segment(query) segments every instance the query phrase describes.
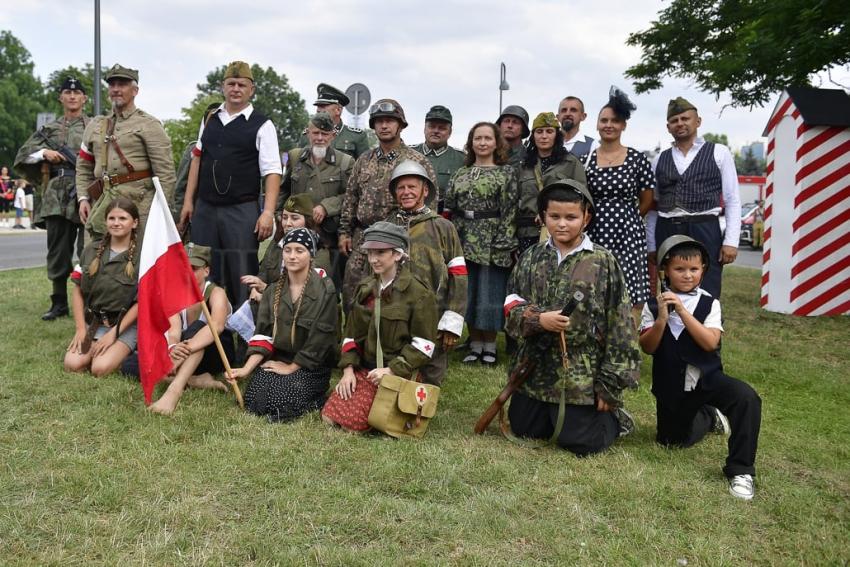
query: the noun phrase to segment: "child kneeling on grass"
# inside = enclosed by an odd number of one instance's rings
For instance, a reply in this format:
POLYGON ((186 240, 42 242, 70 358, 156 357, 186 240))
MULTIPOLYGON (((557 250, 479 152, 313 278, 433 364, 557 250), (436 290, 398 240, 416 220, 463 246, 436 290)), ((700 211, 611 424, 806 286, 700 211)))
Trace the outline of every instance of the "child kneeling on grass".
MULTIPOLYGON (((227 390, 227 386, 214 378, 213 374, 223 372, 224 366, 199 302, 169 319, 171 324, 167 336, 170 356, 174 365, 173 374, 166 379, 171 381, 166 391, 149 409, 154 412, 169 415, 174 411, 187 384, 193 387, 227 390)), ((232 310, 224 289, 207 280, 210 270, 212 251, 210 247, 189 243, 185 248, 198 285, 210 312, 212 324, 221 338, 222 345, 228 358, 233 359, 233 337, 228 333, 223 334, 226 321, 232 310)))
POLYGON ((652 391, 656 398, 657 416, 657 443, 688 448, 699 441, 710 431, 729 435, 726 464, 723 470, 729 481, 729 492, 736 497, 749 501, 754 495, 755 458, 760 427, 761 399, 748 384, 724 374, 718 349, 722 332, 720 302, 699 287, 710 261, 707 247, 685 235, 675 235, 665 240, 658 249, 659 269, 665 284, 662 293, 645 304, 642 317, 640 343, 642 349, 653 356, 653 380, 652 391))

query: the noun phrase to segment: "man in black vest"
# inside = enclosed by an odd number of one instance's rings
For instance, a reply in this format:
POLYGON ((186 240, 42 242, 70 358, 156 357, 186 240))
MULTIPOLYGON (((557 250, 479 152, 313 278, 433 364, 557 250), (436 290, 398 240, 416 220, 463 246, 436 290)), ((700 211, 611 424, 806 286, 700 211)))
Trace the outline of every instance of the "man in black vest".
POLYGON ((239 281, 241 275, 258 273, 258 244, 272 235, 273 219, 282 173, 277 135, 274 125, 266 116, 254 109, 250 101, 255 89, 251 68, 246 62, 236 61, 227 65, 222 85, 225 102, 216 110, 210 113, 201 125, 189 173, 179 226, 182 231, 191 220, 193 243, 213 248, 211 280, 225 287, 232 305, 241 305, 248 297, 249 289, 239 281), (259 202, 261 184, 265 187, 263 209, 260 213, 259 202))
POLYGON ((672 147, 660 153, 652 164, 656 179, 655 193, 657 216, 653 210, 647 217, 647 246, 651 262, 655 262, 656 243, 660 243, 675 234, 687 235, 704 244, 710 253, 711 261, 701 287, 719 300, 721 289, 722 266, 736 260, 741 224, 741 207, 737 174, 731 151, 725 146, 706 141, 696 135, 701 122, 696 108, 683 97, 668 101, 667 129, 674 139, 672 147), (721 232, 719 217, 725 206, 725 235, 721 232))
POLYGON ((577 97, 571 95, 566 97, 558 105, 557 118, 564 133, 564 148, 583 162, 588 155, 600 145, 595 138, 582 134, 580 130, 581 124, 587 117, 583 101, 577 97))

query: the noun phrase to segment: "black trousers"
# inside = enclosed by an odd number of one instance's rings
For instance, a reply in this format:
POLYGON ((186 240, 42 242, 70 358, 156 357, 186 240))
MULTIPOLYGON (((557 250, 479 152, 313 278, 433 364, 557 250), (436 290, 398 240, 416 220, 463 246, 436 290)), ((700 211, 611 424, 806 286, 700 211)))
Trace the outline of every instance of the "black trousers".
POLYGON ((714 418, 711 407, 719 409, 728 419, 732 430, 728 442, 728 454, 723 471, 727 477, 743 474, 755 475, 755 462, 761 418, 761 399, 752 387, 740 380, 722 374, 712 375, 710 389, 702 389, 699 382, 696 390, 686 393, 678 403, 671 403, 656 399, 657 417, 657 441, 662 444, 689 447, 700 441, 712 429, 714 418))
MULTIPOLYGON (((603 451, 609 447, 618 436, 618 423, 611 412, 598 412, 594 406, 575 405, 567 404, 565 410, 564 425, 556 441, 558 446, 580 456, 584 456, 603 451)), ((535 400, 517 391, 512 395, 508 413, 512 430, 515 436, 536 439, 549 439, 553 435, 558 416, 559 404, 535 400)))
POLYGON ((250 289, 239 281, 242 275, 255 275, 259 272, 258 251, 259 244, 254 230, 259 214, 259 206, 256 200, 244 203, 225 206, 213 206, 198 198, 192 220, 191 238, 194 244, 212 247, 213 253, 210 280, 224 288, 232 305, 238 306, 248 299, 250 289))
POLYGON ((74 253, 74 247, 80 225, 60 216, 50 216, 45 218, 45 223, 47 231, 47 276, 53 283, 53 294, 65 296, 66 292, 66 282, 72 270, 72 261, 74 253))
POLYGON ((701 287, 711 294, 716 299, 720 298, 722 278, 722 267, 719 262, 720 252, 723 240, 721 233, 718 219, 701 222, 680 222, 682 219, 668 218, 658 216, 655 230, 656 246, 659 247, 667 237, 679 234, 689 236, 702 243, 708 249, 710 260, 709 268, 702 281, 701 287))

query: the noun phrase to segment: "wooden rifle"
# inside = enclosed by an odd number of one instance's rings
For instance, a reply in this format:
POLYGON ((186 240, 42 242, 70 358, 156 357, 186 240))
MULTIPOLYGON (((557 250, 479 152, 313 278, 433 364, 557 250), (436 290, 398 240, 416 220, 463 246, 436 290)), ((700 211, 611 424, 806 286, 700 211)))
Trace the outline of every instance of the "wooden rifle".
POLYGON ((493 402, 481 416, 475 424, 474 431, 477 434, 482 434, 488 427, 497 414, 500 414, 504 405, 517 389, 519 389, 529 376, 535 367, 535 362, 523 359, 510 375, 508 383, 493 402))

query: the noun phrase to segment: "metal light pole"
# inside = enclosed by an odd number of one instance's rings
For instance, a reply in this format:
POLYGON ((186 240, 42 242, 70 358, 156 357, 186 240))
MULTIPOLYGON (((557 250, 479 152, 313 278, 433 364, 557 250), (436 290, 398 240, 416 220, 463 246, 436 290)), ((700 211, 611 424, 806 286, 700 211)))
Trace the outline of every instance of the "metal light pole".
POLYGON ((94 19, 94 74, 93 78, 94 114, 96 116, 100 115, 101 111, 101 56, 100 33, 100 0, 94 0, 94 6, 95 10, 94 19))
POLYGON ((502 100, 503 92, 509 90, 509 85, 506 79, 506 66, 504 62, 502 62, 500 68, 499 103, 499 115, 501 115, 502 109, 502 100))

